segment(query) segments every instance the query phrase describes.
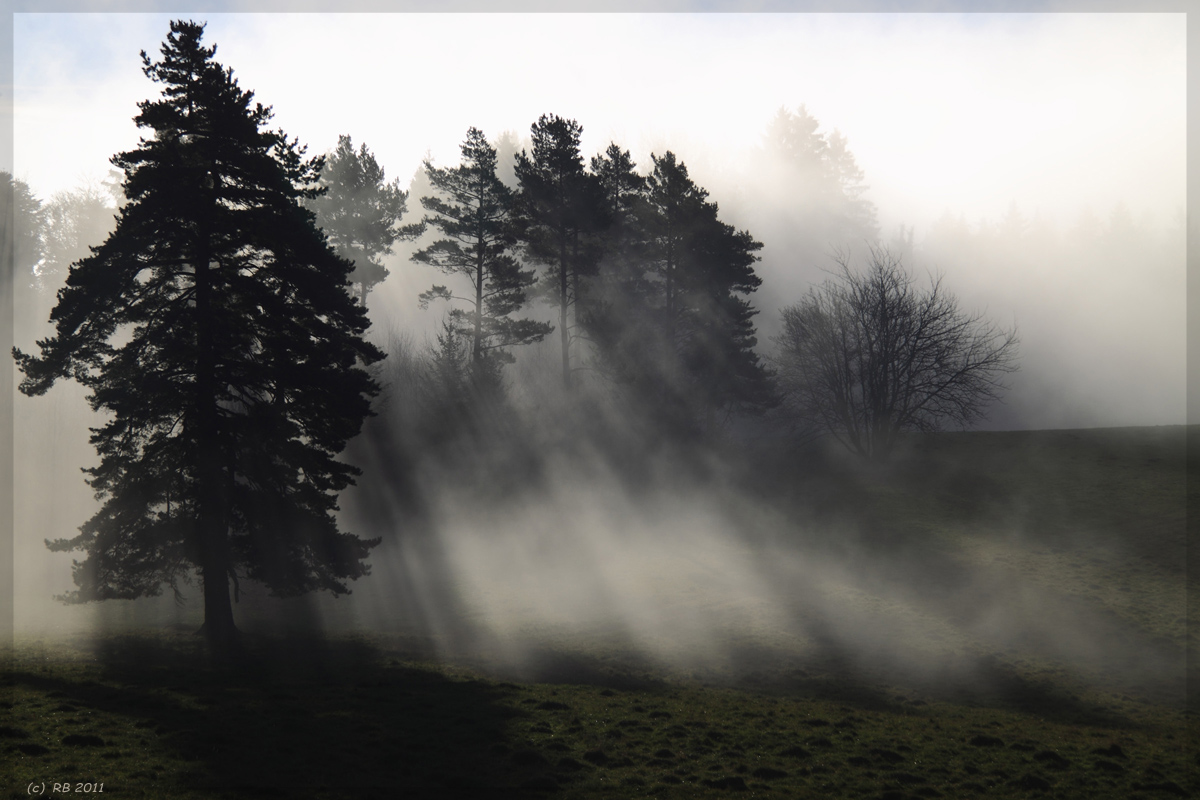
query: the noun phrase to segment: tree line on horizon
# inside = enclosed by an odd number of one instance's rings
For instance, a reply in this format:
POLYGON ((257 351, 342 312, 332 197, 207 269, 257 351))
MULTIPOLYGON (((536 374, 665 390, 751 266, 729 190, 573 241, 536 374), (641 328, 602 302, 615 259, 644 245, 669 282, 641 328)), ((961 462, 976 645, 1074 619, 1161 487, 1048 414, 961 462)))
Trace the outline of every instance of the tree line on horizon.
POLYGON ((439 341, 443 356, 461 346, 466 354, 466 381, 484 393, 498 391, 501 366, 513 362, 513 349, 554 337, 559 351, 561 385, 566 392, 577 392, 581 371, 600 375, 624 388, 642 409, 655 409, 662 424, 707 425, 729 410, 761 410, 772 404, 769 374, 755 351, 754 310, 747 298, 762 282, 752 269, 762 244, 720 219, 719 210, 672 152, 651 156, 652 168, 640 175, 628 151, 613 144, 586 164, 580 149, 581 125, 548 113, 531 127, 531 149, 514 154, 515 189, 499 179, 497 149, 474 127, 467 132, 458 167, 423 166, 429 192, 419 199, 425 215, 418 222, 400 225, 404 207, 390 204, 398 189, 395 183, 354 184, 356 217, 335 214, 347 187, 336 183, 341 175, 380 174, 367 147, 356 150, 345 136, 329 160, 328 194, 317 201, 318 219, 342 253, 355 254, 372 272, 360 269, 363 298, 380 272, 376 265, 396 240, 429 234, 411 260, 435 268, 454 282, 434 285, 420 296, 420 304, 447 303, 447 321, 439 341), (535 300, 555 310, 552 323, 526 316, 535 300), (391 241, 370 238, 376 230, 389 230, 391 241))

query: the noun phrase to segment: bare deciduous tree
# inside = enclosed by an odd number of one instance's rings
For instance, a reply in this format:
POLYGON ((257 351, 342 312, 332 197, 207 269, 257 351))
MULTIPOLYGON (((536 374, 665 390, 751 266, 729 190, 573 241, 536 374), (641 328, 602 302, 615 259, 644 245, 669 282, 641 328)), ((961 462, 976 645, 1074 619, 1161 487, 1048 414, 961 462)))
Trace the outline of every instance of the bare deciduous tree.
POLYGON ((928 288, 919 288, 898 257, 883 249, 872 249, 868 268, 862 273, 852 271, 846 258, 839 258, 837 275, 782 312, 784 332, 775 338, 777 367, 787 409, 809 434, 829 433, 852 451, 870 460, 887 460, 901 431, 933 431, 948 423, 964 427, 982 418, 988 405, 997 400, 1004 389, 1003 376, 1017 370, 1017 328, 1003 329, 980 314, 962 312, 955 297, 944 289, 941 277, 931 276, 928 288))

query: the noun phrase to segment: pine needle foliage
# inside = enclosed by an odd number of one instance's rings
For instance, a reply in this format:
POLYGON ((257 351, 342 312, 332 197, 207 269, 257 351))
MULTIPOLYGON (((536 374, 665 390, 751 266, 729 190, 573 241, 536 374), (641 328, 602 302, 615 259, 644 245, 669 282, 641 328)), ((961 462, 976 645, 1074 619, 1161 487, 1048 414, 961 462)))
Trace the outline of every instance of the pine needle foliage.
POLYGON ((175 21, 156 61, 142 52, 143 72, 163 89, 161 98, 140 103, 136 123, 145 133, 138 146, 111 159, 124 175, 126 203, 108 240, 72 266, 51 316, 56 334, 39 343, 40 357, 14 350, 26 395, 43 395, 58 379, 75 379, 90 390, 89 402, 105 421, 91 431, 100 464, 85 471, 102 507, 73 537, 46 542, 52 550, 85 552, 73 569, 77 589, 61 599, 80 602, 156 595, 201 573, 210 645, 227 646, 234 634, 228 582, 250 577, 284 597, 319 589, 345 594, 347 581, 369 573, 364 558, 377 542, 341 532, 333 515, 338 492, 353 482, 357 469, 336 459, 349 439, 357 435, 378 387, 364 368, 384 355, 361 337, 369 321, 349 292, 352 262, 337 256, 302 202, 317 197, 322 158, 307 159, 296 141, 266 127, 272 115, 214 59, 215 47, 202 46, 203 24, 175 21))

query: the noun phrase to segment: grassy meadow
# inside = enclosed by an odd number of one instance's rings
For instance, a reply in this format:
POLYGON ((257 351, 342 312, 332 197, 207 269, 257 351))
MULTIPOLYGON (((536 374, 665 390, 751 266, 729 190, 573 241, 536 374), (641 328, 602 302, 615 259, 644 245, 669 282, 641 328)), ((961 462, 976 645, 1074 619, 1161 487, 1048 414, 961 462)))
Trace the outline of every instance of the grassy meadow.
POLYGON ((450 655, 426 634, 398 631, 314 638, 247 634, 248 665, 235 671, 208 666, 200 639, 184 629, 166 629, 83 638, 18 637, 3 696, 0 748, 9 767, 8 797, 101 795, 127 798, 511 796, 528 797, 1025 798, 1165 798, 1190 796, 1190 774, 1200 763, 1190 746, 1183 664, 1187 646, 1185 428, 944 434, 911 437, 888 470, 867 471, 833 454, 765 456, 743 471, 739 492, 771 531, 739 546, 762 557, 771 597, 734 610, 706 597, 701 575, 670 588, 692 612, 744 621, 725 629, 719 659, 651 658, 621 637, 620 628, 525 629, 534 655, 514 665, 483 647, 450 655), (812 574, 787 571, 787 548, 845 567, 855 580, 820 584, 812 574))

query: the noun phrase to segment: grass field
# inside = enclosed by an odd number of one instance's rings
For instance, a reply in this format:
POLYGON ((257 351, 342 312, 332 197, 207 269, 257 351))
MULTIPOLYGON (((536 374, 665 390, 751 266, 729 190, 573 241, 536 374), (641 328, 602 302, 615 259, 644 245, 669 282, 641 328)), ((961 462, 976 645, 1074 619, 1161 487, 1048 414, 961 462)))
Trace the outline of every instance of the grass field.
POLYGON ((6 689, 0 744, 12 772, 9 797, 103 794, 127 798, 297 797, 474 796, 634 797, 1061 798, 1161 798, 1189 796, 1189 773, 1197 767, 1184 700, 1186 504, 1184 430, 1180 427, 1039 432, 942 434, 912 438, 892 470, 867 474, 836 458, 760 464, 741 488, 760 518, 795 520, 794 528, 744 539, 739 558, 768 553, 757 570, 771 590, 740 605, 703 590, 704 569, 663 589, 685 598, 662 613, 732 619, 708 648, 720 658, 650 656, 605 625, 516 628, 531 655, 518 662, 492 656, 488 646, 451 655, 427 636, 395 632, 325 638, 246 636, 250 664, 239 672, 209 668, 199 638, 179 629, 50 640, 31 635, 19 638, 6 689), (840 581, 831 567, 800 572, 781 554, 790 548, 856 577, 840 581))

